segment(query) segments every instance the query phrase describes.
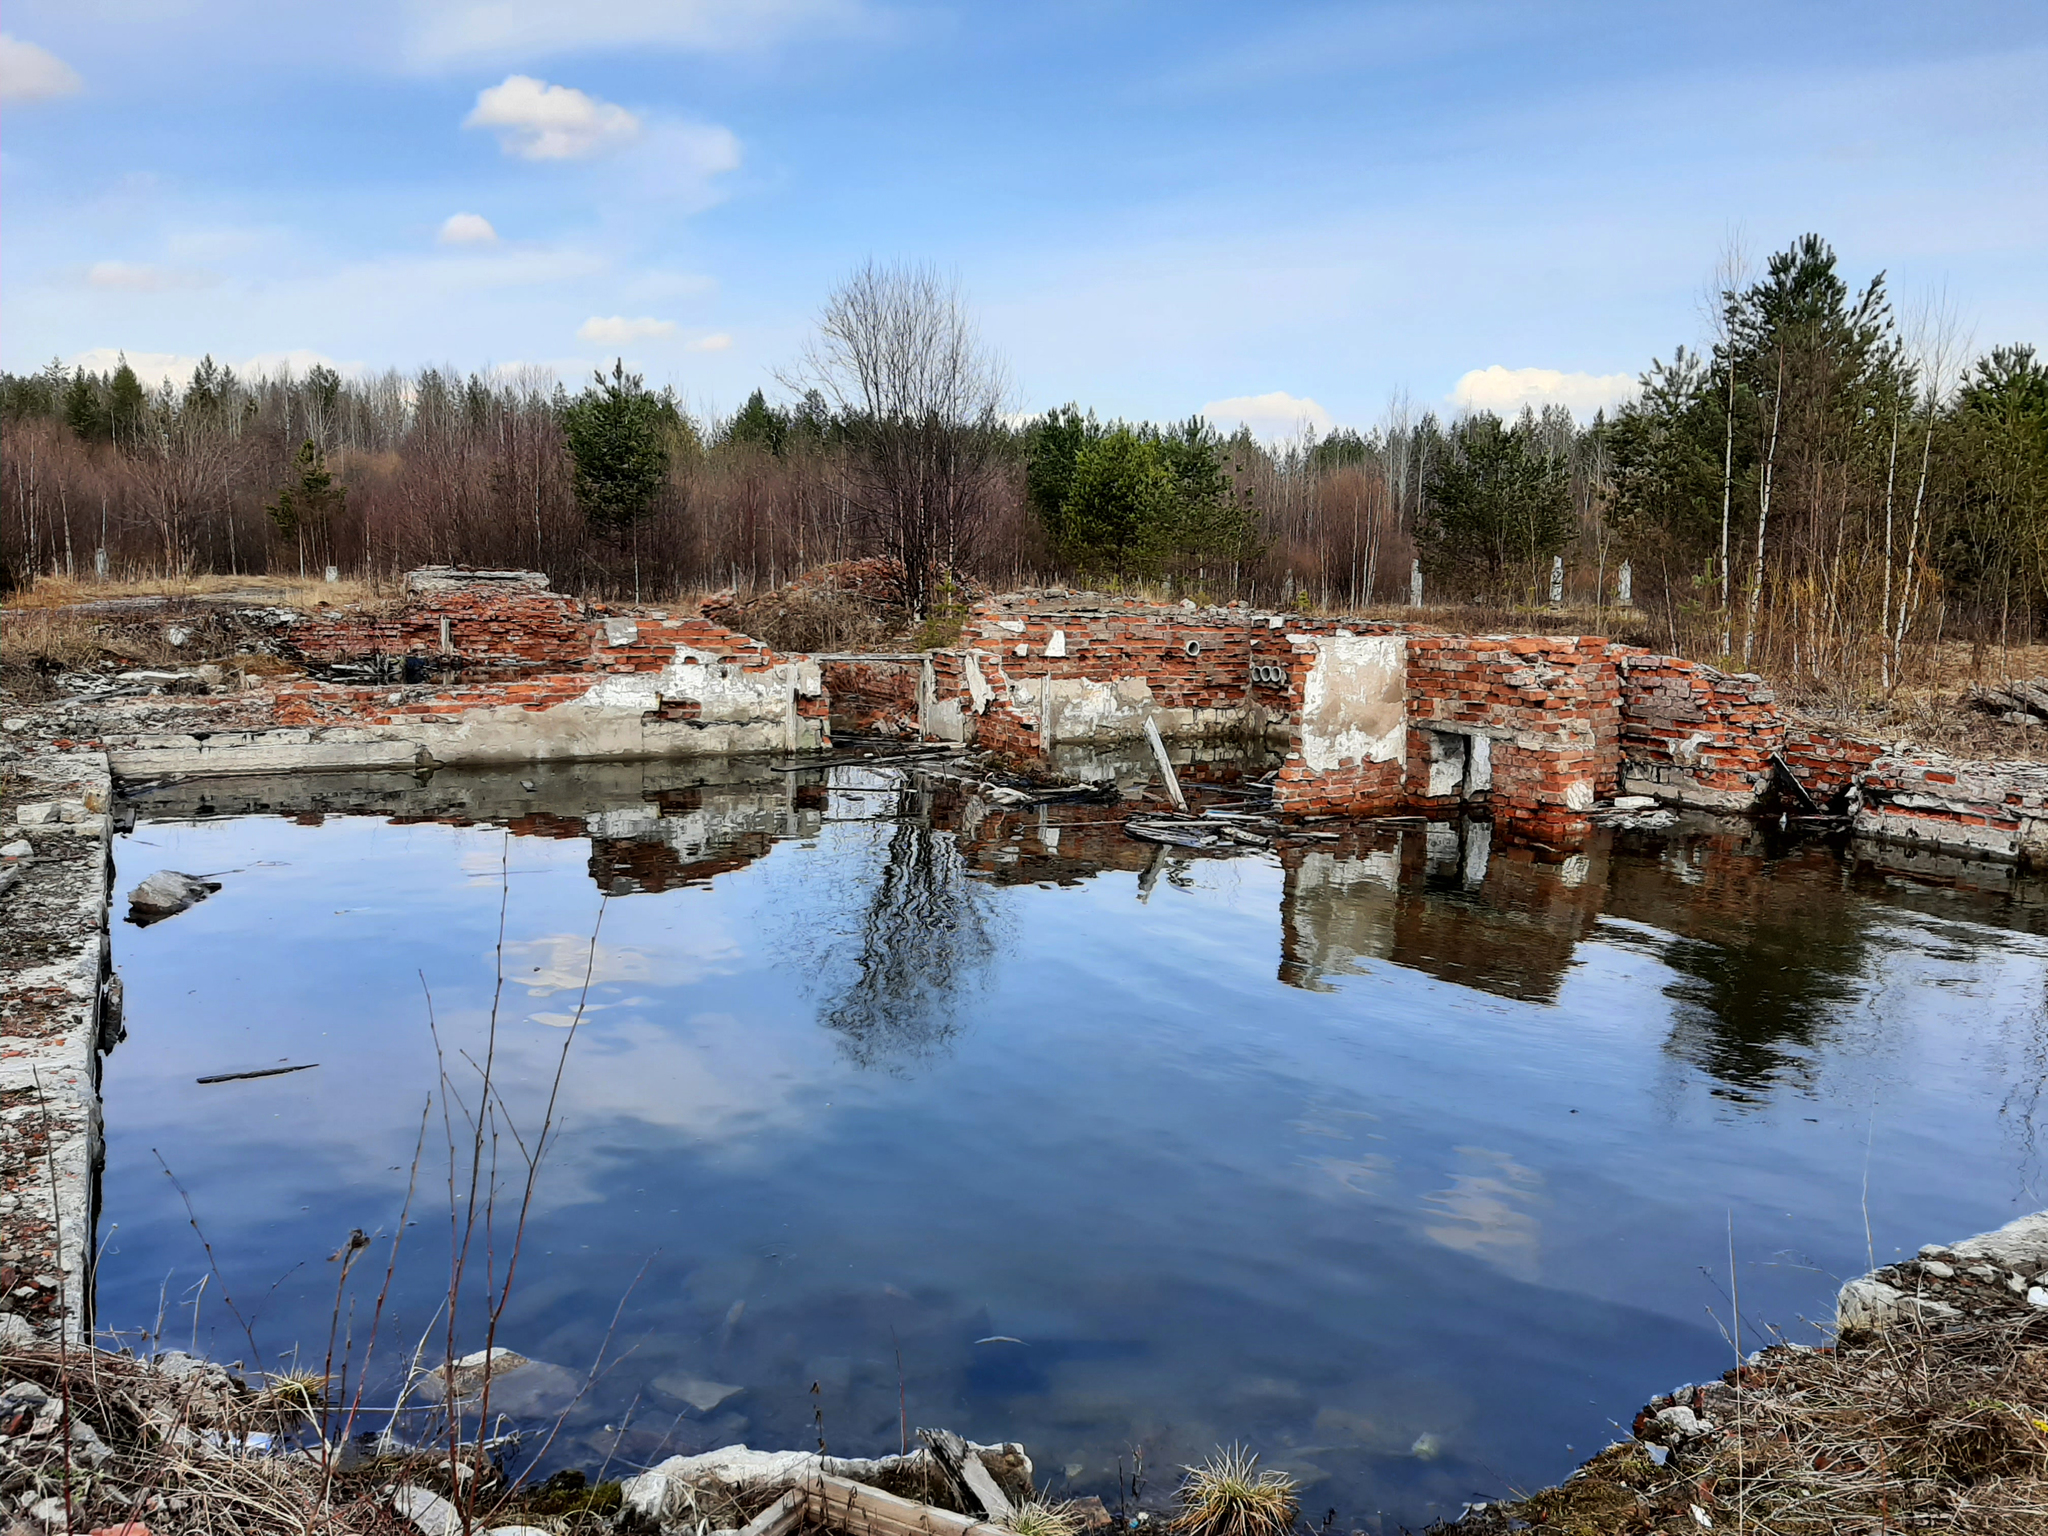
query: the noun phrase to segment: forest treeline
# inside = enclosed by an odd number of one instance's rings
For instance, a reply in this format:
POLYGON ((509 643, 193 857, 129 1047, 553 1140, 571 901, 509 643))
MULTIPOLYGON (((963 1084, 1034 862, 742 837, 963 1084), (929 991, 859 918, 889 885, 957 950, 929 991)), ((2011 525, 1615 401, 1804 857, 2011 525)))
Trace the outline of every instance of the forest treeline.
POLYGON ((1935 639, 2027 640, 2048 616, 2048 365, 2026 344, 1962 357, 1943 334, 1908 334, 1878 275, 1853 288, 1826 242, 1808 235, 1718 291, 1712 334, 1649 364, 1637 399, 1584 425, 1558 406, 1508 419, 1392 410, 1379 425, 1271 445, 1194 420, 1163 425, 1104 420, 1072 404, 1026 421, 1008 415, 1003 375, 953 294, 926 269, 866 268, 831 296, 804 364, 726 419, 702 419, 618 366, 573 392, 549 377, 424 372, 347 378, 328 368, 248 379, 206 360, 182 387, 145 388, 129 367, 0 375, 0 553, 12 581, 39 574, 321 571, 389 573, 436 561, 540 568, 566 587, 617 593, 766 587, 823 562, 884 551, 904 562, 915 606, 938 600, 939 573, 953 567, 998 585, 1057 580, 1125 583, 1255 603, 1353 608, 1406 600, 1419 563, 1428 602, 1547 603, 1559 563, 1569 604, 1614 606, 1626 568, 1637 624, 1679 650, 1864 689, 1891 687, 1935 639))

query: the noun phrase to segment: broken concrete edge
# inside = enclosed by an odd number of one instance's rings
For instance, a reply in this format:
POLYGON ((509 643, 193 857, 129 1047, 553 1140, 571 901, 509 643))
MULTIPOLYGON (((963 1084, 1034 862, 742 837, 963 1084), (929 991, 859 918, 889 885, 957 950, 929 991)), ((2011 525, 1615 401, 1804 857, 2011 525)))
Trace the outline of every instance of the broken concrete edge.
MULTIPOLYGON (((756 1450, 740 1444, 698 1454, 674 1456, 622 1482, 622 1508, 629 1514, 658 1525, 683 1516, 688 1505, 687 1488, 709 1486, 752 1492, 813 1486, 825 1478, 873 1486, 880 1479, 903 1481, 927 1473, 945 1478, 941 1464, 927 1446, 901 1455, 874 1458, 839 1458, 817 1452, 756 1450)), ((969 1441, 964 1444, 1005 1491, 1030 1489, 1034 1469, 1022 1443, 984 1445, 969 1441)))
POLYGON ((1847 1282, 1837 1294, 1836 1327, 1838 1337, 1882 1332, 1895 1328, 1937 1326, 1965 1319, 1972 1302, 1989 1301, 2008 1311, 2021 1306, 2048 1311, 2048 1210, 2019 1217, 1996 1229, 1951 1243, 1924 1245, 1915 1259, 1882 1266, 1847 1282))
POLYGON ((112 776, 104 752, 75 751, 42 755, 13 765, 14 789, 82 805, 83 815, 30 821, 44 839, 23 876, 34 885, 9 891, 7 921, 17 934, 36 927, 45 946, 38 964, 9 969, 0 978, 0 1017, 5 1019, 4 1054, 0 1054, 0 1239, 34 1295, 22 1297, 19 1286, 0 1301, 5 1331, 20 1339, 61 1332, 74 1345, 90 1337, 98 1174, 104 1159, 99 1062, 121 1033, 119 987, 112 970, 109 941, 112 776))

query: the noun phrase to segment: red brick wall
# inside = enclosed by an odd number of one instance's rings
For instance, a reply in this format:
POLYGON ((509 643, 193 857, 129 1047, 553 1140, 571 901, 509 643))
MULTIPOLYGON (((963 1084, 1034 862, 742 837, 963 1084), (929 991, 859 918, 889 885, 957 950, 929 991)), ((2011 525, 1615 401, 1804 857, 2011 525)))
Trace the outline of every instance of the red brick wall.
POLYGON ((1335 769, 1311 770, 1297 753, 1286 758, 1275 779, 1275 807, 1290 815, 1309 816, 1327 814, 1366 815, 1388 813, 1406 808, 1401 762, 1349 762, 1335 769))
POLYGON ((562 594, 481 584, 469 587, 453 587, 413 596, 398 611, 376 615, 347 611, 320 612, 292 628, 291 641, 308 660, 329 662, 376 655, 441 655, 441 619, 449 619, 451 652, 466 666, 573 666, 590 653, 593 626, 586 620, 580 600, 562 594))
POLYGON ((1769 756, 1785 744, 1785 720, 1768 685, 1752 674, 1727 674, 1704 664, 1617 646, 1622 677, 1621 750, 1631 773, 1669 781, 1678 776, 1700 788, 1736 796, 1755 794, 1769 778, 1769 756))
POLYGON ((1241 708, 1252 693, 1248 669, 1253 659, 1284 665, 1287 659, 1286 631, 1269 630, 1264 619, 1242 609, 1196 610, 1142 604, 1100 609, 1063 609, 1043 605, 986 603, 978 606, 965 628, 962 643, 991 653, 1006 672, 1021 679, 1088 679, 1106 681, 1121 677, 1145 677, 1160 708, 1241 708), (1065 656, 1051 658, 1044 653, 1055 630, 1063 633, 1065 656), (1021 631, 1002 628, 1003 622, 1022 624, 1021 631), (1199 653, 1187 654, 1191 640, 1199 653))
POLYGON ((1793 723, 1787 726, 1782 752, 1787 766, 1815 800, 1826 806, 1839 800, 1866 770, 1882 756, 1885 749, 1877 743, 1850 736, 1835 734, 1814 726, 1793 723))
POLYGON ((918 695, 922 669, 918 663, 887 661, 863 662, 831 661, 822 664, 823 681, 834 727, 856 734, 916 735, 919 725, 918 695))

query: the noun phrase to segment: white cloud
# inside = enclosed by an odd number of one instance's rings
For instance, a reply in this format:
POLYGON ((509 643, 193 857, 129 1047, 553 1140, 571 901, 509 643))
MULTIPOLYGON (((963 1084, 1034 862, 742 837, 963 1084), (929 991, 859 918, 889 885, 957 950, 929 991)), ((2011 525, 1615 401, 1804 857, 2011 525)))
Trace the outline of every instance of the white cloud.
POLYGON ((444 244, 490 244, 497 242, 498 236, 493 226, 481 215, 465 212, 457 212, 444 221, 437 235, 438 242, 444 244))
POLYGON ((1638 387, 1635 376, 1624 373, 1602 375, 1537 368, 1509 369, 1497 364, 1484 369, 1467 371, 1458 381, 1449 397, 1456 406, 1470 412, 1489 411, 1504 417, 1515 415, 1526 405, 1540 411, 1545 406, 1559 403, 1583 418, 1633 397, 1638 387))
POLYGON ((82 89, 82 82, 74 70, 47 50, 0 32, 0 101, 37 101, 74 94, 82 89))
MULTIPOLYGON (((67 358, 67 368, 83 368, 90 372, 108 372, 118 367, 124 358, 146 388, 152 389, 167 381, 182 388, 203 359, 183 354, 128 351, 112 348, 94 348, 67 358)), ((215 357, 216 363, 233 368, 243 378, 278 374, 288 370, 300 378, 315 365, 323 365, 352 376, 362 370, 359 363, 340 363, 320 352, 304 349, 264 353, 237 359, 215 357)))
POLYGON ((708 352, 724 351, 732 346, 733 338, 729 333, 720 333, 710 334, 694 339, 687 344, 688 349, 693 351, 708 352))
POLYGON ((603 5, 566 5, 554 0, 417 0, 409 51, 417 62, 433 64, 475 58, 537 58, 567 52, 656 47, 703 52, 734 52, 767 46, 792 37, 810 39, 860 28, 868 12, 858 0, 756 0, 744 5, 726 0, 609 0, 603 5))
POLYGON ((637 340, 670 336, 677 329, 674 322, 645 316, 634 318, 619 316, 604 317, 592 316, 578 328, 577 334, 580 339, 612 345, 625 345, 637 340))
POLYGON ((88 286, 105 290, 136 292, 157 292, 206 286, 212 279, 206 274, 114 260, 104 260, 93 264, 86 270, 85 279, 88 286))
POLYGON ((641 120, 628 110, 571 87, 552 85, 531 76, 512 74, 499 85, 481 90, 464 126, 496 130, 504 152, 532 160, 579 159, 629 143, 641 134, 641 120))
POLYGON ((1209 402, 1201 408, 1201 414, 1227 432, 1241 424, 1250 428, 1255 436, 1268 440, 1281 439, 1296 435, 1304 426, 1313 427, 1319 435, 1328 431, 1334 423, 1330 413, 1312 398, 1292 396, 1284 391, 1273 391, 1259 395, 1232 397, 1209 402))

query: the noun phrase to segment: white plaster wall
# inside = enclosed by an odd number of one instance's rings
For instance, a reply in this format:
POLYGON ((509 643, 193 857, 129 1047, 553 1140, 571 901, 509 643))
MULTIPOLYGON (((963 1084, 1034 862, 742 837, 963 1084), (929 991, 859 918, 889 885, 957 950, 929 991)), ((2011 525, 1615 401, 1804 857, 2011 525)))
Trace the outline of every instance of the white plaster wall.
POLYGON ((1290 635, 1292 646, 1315 653, 1303 686, 1300 753, 1307 768, 1327 772, 1348 763, 1405 761, 1406 736, 1406 645, 1402 635, 1356 635, 1341 632, 1331 635, 1290 635))

